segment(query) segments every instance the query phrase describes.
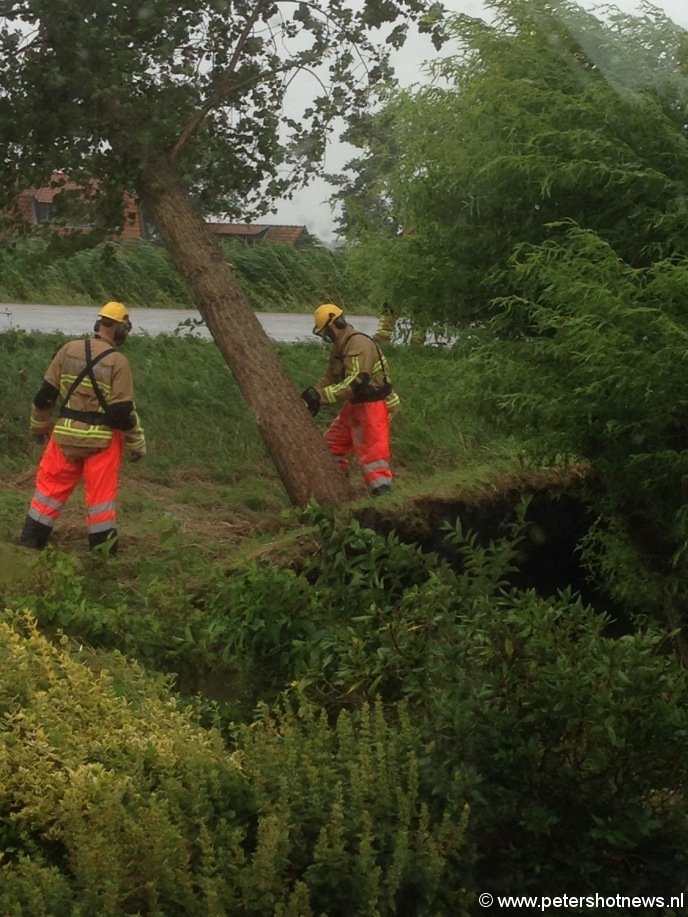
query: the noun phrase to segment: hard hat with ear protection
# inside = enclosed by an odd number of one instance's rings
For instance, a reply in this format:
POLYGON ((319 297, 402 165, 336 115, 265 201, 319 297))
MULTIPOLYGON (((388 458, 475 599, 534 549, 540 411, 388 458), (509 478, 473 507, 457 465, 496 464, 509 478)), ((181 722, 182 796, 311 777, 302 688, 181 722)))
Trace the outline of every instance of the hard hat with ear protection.
POLYGON ((123 303, 116 301, 110 301, 101 308, 98 314, 98 317, 125 324, 129 322, 129 316, 127 308, 123 303))
POLYGON ((330 323, 343 315, 343 310, 335 304, 327 303, 319 306, 314 313, 314 318, 315 324, 312 332, 317 335, 321 335, 324 330, 328 327, 330 323))
POLYGON ((99 311, 97 320, 94 327, 94 331, 98 334, 101 330, 101 322, 114 323, 113 327, 114 339, 116 345, 122 344, 126 339, 132 328, 127 307, 123 303, 116 301, 109 301, 99 311))

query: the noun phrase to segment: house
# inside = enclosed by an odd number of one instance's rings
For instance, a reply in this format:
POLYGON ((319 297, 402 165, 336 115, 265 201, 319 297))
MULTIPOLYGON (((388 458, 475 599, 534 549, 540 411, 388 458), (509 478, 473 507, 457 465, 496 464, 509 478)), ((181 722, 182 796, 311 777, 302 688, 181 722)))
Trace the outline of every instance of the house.
MULTIPOLYGON (((20 218, 31 226, 48 223, 55 218, 55 198, 63 192, 74 193, 86 200, 97 184, 94 180, 89 187, 70 181, 65 173, 55 171, 52 176, 50 185, 24 190, 18 195, 17 202, 20 218)), ((312 239, 306 226, 208 222, 207 227, 220 240, 238 239, 250 246, 268 242, 276 242, 298 248, 312 239)), ((148 235, 141 207, 131 193, 124 193, 123 200, 125 221, 118 238, 125 241, 133 239, 146 239, 148 235)), ((74 230, 91 228, 83 223, 67 222, 66 228, 74 230)))
MULTIPOLYGON (((17 198, 17 207, 21 219, 32 225, 48 223, 55 217, 55 198, 63 192, 78 194, 85 201, 97 184, 93 182, 90 189, 70 181, 64 173, 54 172, 49 186, 33 188, 22 191, 17 198)), ((126 192, 123 197, 124 215, 124 223, 118 238, 125 240, 146 237, 145 226, 140 206, 132 194, 126 192)), ((92 228, 88 224, 67 221, 65 228, 75 230, 92 228)))

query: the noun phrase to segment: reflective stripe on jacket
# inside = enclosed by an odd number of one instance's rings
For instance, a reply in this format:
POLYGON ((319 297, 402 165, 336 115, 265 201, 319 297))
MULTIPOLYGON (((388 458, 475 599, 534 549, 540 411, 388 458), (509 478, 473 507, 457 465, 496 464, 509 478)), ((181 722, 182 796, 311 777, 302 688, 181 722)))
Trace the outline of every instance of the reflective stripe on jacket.
POLYGON ((326 371, 315 387, 321 396, 322 401, 327 404, 356 400, 364 401, 385 400, 391 409, 399 405, 399 398, 391 389, 386 359, 373 339, 349 325, 333 346, 326 371), (361 373, 367 374, 368 379, 363 392, 355 384, 361 373))
MULTIPOLYGON (((91 452, 108 447, 113 435, 112 426, 106 422, 104 412, 87 373, 70 396, 68 405, 63 405, 75 412, 104 416, 102 424, 61 416, 52 424, 54 406, 42 408, 32 404, 30 429, 32 433, 48 433, 51 428, 55 442, 68 449, 84 449, 91 452)), ((108 405, 130 404, 129 428, 123 431, 125 442, 131 451, 145 453, 145 436, 135 409, 133 383, 129 362, 119 351, 113 350, 94 365, 92 370, 98 387, 108 405)), ((59 348, 49 366, 43 379, 59 393, 59 397, 62 402, 73 384, 86 365, 86 349, 84 340, 73 340, 59 348)), ((90 339, 92 358, 112 346, 97 335, 90 339)))

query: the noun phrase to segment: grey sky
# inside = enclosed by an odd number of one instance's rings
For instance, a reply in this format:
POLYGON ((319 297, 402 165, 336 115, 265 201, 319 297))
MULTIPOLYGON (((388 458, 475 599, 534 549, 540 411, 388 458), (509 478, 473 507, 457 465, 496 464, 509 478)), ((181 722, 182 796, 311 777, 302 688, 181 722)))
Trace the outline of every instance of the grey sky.
MULTIPOLYGON (((276 214, 264 220, 270 222, 303 225, 324 242, 335 241, 333 214, 329 204, 329 198, 333 190, 330 185, 321 180, 314 180, 307 188, 298 192, 292 200, 279 202, 276 214)), ((395 61, 397 76, 404 87, 423 81, 424 77, 423 65, 437 55, 429 40, 424 36, 416 36, 409 39, 395 61)), ((333 138, 327 151, 326 168, 330 173, 340 171, 353 152, 333 138)), ((662 10, 674 21, 688 29, 688 3, 684 0, 666 0, 652 4, 662 10)), ((444 0, 445 7, 453 12, 486 17, 486 7, 482 0, 444 0)), ((619 9, 630 12, 639 12, 640 4, 631 0, 620 0, 615 4, 619 9)), ((581 6, 591 9, 602 5, 594 0, 579 0, 581 6)))

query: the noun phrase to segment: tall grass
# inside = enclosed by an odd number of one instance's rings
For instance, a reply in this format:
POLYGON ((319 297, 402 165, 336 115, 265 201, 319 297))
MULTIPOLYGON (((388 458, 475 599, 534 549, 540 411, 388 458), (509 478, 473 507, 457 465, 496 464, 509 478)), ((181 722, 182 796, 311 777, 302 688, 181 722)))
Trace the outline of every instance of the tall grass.
MULTIPOLYGON (((259 524, 261 513, 280 513, 290 507, 253 418, 215 344, 190 337, 130 337, 125 348, 134 374, 136 400, 146 432, 149 452, 144 461, 125 471, 150 491, 150 498, 141 492, 135 498, 126 486, 121 494, 125 505, 146 527, 173 524, 177 508, 207 509, 208 520, 248 518, 259 524)), ((504 444, 493 440, 465 396, 461 375, 464 360, 455 352, 434 348, 418 349, 391 346, 386 348, 392 376, 402 400, 402 409, 392 422, 393 463, 399 487, 416 486, 439 472, 451 473, 480 463, 486 455, 504 454, 504 444)), ((13 331, 0 333, 0 536, 11 536, 30 490, 38 454, 28 438, 28 418, 31 402, 52 354, 65 339, 58 335, 41 335, 13 331), (3 489, 2 482, 25 480, 20 500, 15 489, 3 489)), ((327 349, 319 343, 275 345, 297 392, 318 380, 327 362, 327 349)), ((322 431, 332 421, 335 411, 324 409, 316 420, 322 431)))
MULTIPOLYGON (((164 247, 151 242, 106 242, 94 248, 72 251, 43 239, 29 238, 0 250, 0 301, 84 305, 96 305, 109 298, 119 298, 136 307, 192 308, 191 298, 164 247)), ((316 246, 300 249, 277 243, 249 246, 241 241, 223 242, 222 247, 254 309, 273 312, 310 311, 320 302, 331 300, 340 303, 350 312, 365 311, 371 307, 347 267, 346 254, 316 246)))
MULTIPOLYGON (((211 480, 230 482, 255 475, 273 474, 252 416, 227 365, 214 344, 194 337, 161 336, 157 337, 131 337, 124 346, 134 374, 137 406, 144 422, 150 447, 145 465, 149 473, 164 475, 171 469, 196 467, 211 480)), ((411 474, 450 467, 475 452, 485 440, 482 424, 462 395, 461 371, 462 360, 449 349, 386 347, 393 380, 402 400, 402 409, 391 423, 396 462, 411 474)), ((31 401, 53 352, 66 337, 12 331, 0 334, 0 469, 15 467, 26 460, 26 431, 31 401)), ((317 343, 275 344, 282 363, 298 391, 315 382, 323 372, 329 355, 326 347, 317 343)), ((334 418, 334 411, 324 409, 316 420, 322 428, 334 418)))

